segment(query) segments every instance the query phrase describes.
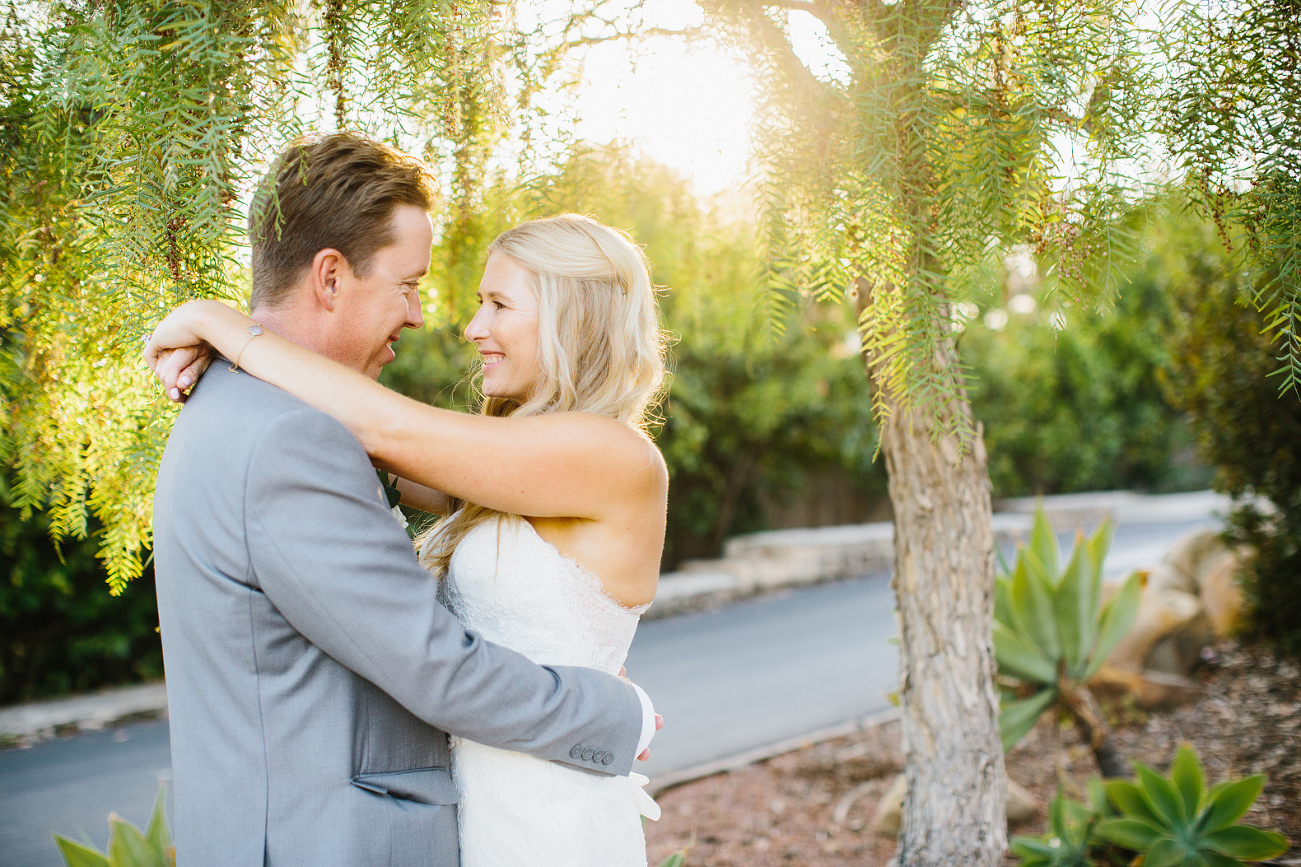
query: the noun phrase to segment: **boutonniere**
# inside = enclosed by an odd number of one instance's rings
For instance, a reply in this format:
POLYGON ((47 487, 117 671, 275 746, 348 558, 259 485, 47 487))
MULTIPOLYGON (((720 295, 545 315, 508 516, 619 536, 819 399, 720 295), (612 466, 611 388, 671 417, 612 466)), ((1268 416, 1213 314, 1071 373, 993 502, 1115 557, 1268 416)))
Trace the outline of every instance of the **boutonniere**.
POLYGON ((391 512, 407 533, 411 535, 410 525, 400 506, 401 493, 394 482, 394 477, 382 471, 377 469, 377 474, 381 483, 381 487, 391 512))

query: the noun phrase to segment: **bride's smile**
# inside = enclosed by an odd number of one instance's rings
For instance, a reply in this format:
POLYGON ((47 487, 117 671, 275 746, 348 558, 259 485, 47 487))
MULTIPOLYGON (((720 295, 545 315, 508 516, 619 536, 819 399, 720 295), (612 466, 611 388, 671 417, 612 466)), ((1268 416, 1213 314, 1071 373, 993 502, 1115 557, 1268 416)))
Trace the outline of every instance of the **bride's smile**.
POLYGON ((465 329, 465 337, 476 344, 481 358, 482 390, 485 396, 526 401, 534 389, 540 374, 538 351, 539 310, 531 273, 503 254, 495 252, 488 260, 478 294, 479 310, 465 329))

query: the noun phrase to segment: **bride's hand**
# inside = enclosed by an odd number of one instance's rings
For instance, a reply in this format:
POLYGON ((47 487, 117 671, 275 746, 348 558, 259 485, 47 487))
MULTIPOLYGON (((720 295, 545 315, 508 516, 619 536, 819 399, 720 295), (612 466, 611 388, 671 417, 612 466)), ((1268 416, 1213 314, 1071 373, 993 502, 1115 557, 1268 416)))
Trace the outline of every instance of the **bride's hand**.
POLYGON ((150 362, 155 376, 162 384, 169 399, 179 403, 184 403, 191 388, 195 385, 211 363, 214 356, 212 349, 206 344, 159 351, 155 360, 150 362))
POLYGON ((220 302, 209 300, 194 300, 181 305, 166 316, 145 340, 145 360, 163 385, 170 399, 179 402, 184 399, 184 393, 195 383, 211 361, 213 350, 203 339, 204 326, 213 316, 243 316, 220 302))

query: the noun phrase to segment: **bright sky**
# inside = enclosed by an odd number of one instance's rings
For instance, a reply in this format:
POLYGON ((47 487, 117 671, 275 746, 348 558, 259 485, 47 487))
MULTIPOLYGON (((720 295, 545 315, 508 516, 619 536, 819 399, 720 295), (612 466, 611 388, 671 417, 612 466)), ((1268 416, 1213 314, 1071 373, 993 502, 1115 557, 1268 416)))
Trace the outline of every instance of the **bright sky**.
MULTIPOLYGON (((699 194, 707 196, 740 186, 749 176, 750 131, 754 118, 753 81, 745 64, 704 39, 691 44, 667 36, 632 44, 622 41, 603 43, 588 50, 584 67, 584 82, 577 98, 579 117, 576 135, 597 144, 617 140, 633 142, 646 155, 691 177, 699 194)), ((810 14, 792 13, 790 23, 793 45, 816 74, 834 77, 844 76, 844 65, 829 47, 824 28, 810 14)), ((702 15, 693 0, 654 0, 652 26, 675 29, 700 25, 702 15)))

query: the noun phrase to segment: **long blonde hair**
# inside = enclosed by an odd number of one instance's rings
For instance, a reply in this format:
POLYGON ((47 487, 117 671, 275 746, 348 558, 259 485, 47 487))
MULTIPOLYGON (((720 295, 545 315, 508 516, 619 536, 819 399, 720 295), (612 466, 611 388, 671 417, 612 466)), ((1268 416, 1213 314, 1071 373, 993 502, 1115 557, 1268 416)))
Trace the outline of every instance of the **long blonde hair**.
MULTIPOLYGON (((488 248, 488 255, 503 254, 530 273, 539 311, 539 380, 533 394, 522 402, 508 398, 484 397, 479 412, 491 416, 533 416, 555 412, 581 411, 605 415, 644 432, 648 408, 663 384, 665 339, 659 326, 649 261, 626 233, 579 214, 562 214, 521 224, 500 234, 488 248)), ((421 561, 437 573, 444 573, 457 545, 475 527, 501 512, 465 502, 459 511, 420 540, 421 561)))

